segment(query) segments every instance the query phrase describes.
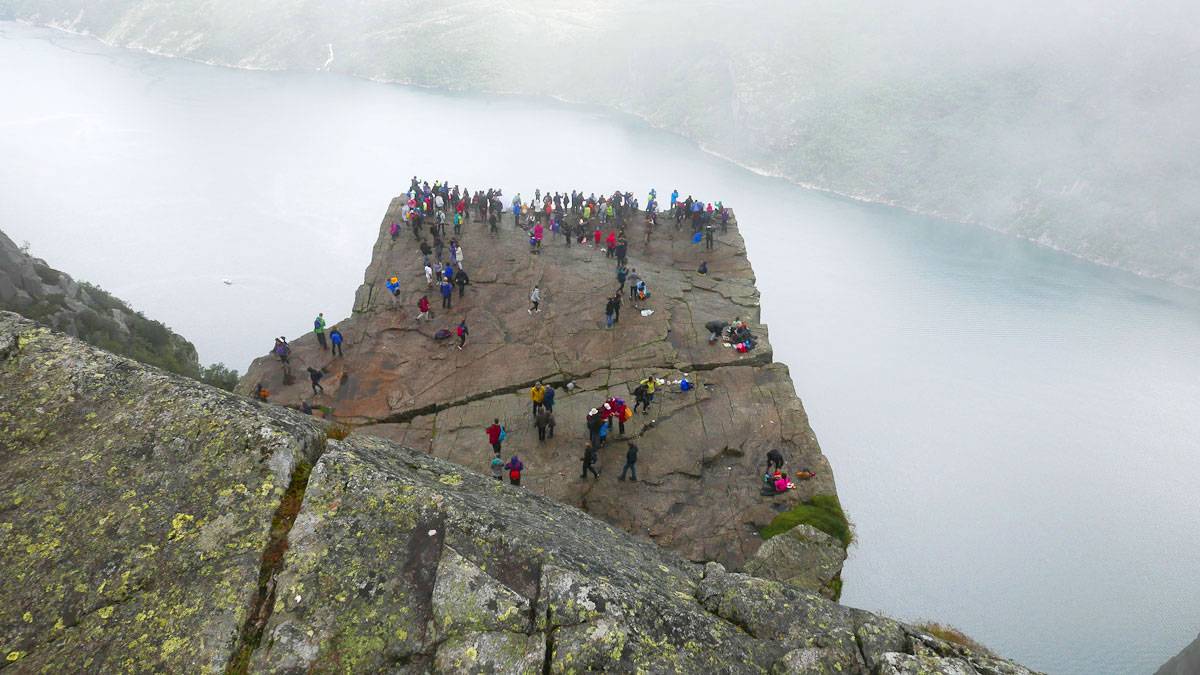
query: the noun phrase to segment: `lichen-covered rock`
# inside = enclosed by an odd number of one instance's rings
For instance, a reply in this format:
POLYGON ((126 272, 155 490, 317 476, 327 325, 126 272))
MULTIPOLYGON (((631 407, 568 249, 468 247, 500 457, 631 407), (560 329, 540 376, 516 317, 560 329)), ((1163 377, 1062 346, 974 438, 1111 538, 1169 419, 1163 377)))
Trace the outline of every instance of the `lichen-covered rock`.
POLYGON ((273 518, 296 465, 315 459, 322 436, 311 422, 100 351, 11 314, 0 312, 0 570, 0 663, 28 672, 44 670, 217 672, 225 668, 256 599, 263 555, 269 543, 273 518))
POLYGON ((846 551, 838 541, 829 535, 805 524, 801 524, 765 542, 745 564, 744 571, 751 575, 790 584, 805 589, 818 591, 831 599, 835 599, 832 583, 839 576, 846 557, 846 551))
POLYGON ((0 314, 0 561, 0 643, 7 672, 495 673, 584 672, 706 673, 791 673, 946 672, 1023 675, 1028 671, 787 584, 729 572, 715 562, 703 567, 575 509, 380 438, 356 435, 327 442, 318 421, 278 407, 257 404, 96 350, 10 314, 0 314))

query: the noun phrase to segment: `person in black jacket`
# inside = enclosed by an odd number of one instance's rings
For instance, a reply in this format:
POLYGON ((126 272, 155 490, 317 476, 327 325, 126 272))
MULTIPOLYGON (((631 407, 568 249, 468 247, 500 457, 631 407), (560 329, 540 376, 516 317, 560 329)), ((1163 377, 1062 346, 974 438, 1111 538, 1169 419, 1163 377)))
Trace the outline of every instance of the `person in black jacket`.
POLYGON ((597 455, 591 444, 585 447, 582 459, 583 466, 581 476, 581 480, 586 479, 587 474, 590 470, 596 480, 600 477, 594 466, 597 455))
POLYGON ((781 470, 784 463, 784 459, 782 453, 777 449, 771 449, 767 454, 767 472, 770 473, 774 467, 775 470, 781 470))
POLYGON ((628 449, 625 463, 618 480, 624 481, 627 469, 631 474, 631 481, 637 481, 636 470, 636 465, 638 453, 638 446, 630 442, 628 449))

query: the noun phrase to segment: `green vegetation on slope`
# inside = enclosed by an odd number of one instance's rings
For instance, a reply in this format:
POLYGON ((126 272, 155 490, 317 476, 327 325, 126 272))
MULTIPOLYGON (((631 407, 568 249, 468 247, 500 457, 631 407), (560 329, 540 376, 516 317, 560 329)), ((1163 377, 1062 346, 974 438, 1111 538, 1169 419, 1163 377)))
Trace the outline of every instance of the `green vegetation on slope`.
POLYGON ((776 516, 771 523, 760 531, 760 535, 765 540, 783 533, 801 524, 809 525, 839 540, 847 548, 854 540, 853 527, 846 515, 836 495, 814 495, 812 499, 776 516))

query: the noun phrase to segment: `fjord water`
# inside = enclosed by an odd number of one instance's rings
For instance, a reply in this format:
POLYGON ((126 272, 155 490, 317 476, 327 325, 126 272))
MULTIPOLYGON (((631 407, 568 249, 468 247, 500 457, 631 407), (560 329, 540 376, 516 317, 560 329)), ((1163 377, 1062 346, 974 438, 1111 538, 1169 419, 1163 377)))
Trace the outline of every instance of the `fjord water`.
MULTIPOLYGON (((755 267, 777 359, 787 363, 837 477, 841 499, 857 525, 858 539, 846 568, 844 602, 909 620, 932 619, 952 623, 1004 655, 1053 673, 1149 673, 1200 630, 1200 538, 1197 533, 1200 426, 1200 294, 1098 267, 984 231, 810 192, 739 169, 667 133, 597 111, 500 97, 439 94, 328 75, 236 71, 108 48, 90 39, 0 22, 0 228, 54 266, 103 286, 195 341, 203 361, 221 360, 241 369, 279 334, 300 335, 318 310, 335 319, 347 315, 386 205, 414 173, 477 188, 614 190, 679 190, 734 206, 755 267)), ((486 238, 469 233, 464 248, 486 245, 486 238)), ((580 309, 582 320, 599 319, 599 307, 580 309)))

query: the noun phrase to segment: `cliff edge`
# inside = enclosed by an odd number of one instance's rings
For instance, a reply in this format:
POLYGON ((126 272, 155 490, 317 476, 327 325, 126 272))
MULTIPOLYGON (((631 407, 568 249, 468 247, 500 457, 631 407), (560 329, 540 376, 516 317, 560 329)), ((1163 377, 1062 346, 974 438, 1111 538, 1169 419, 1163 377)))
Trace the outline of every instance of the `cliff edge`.
MULTIPOLYGON (((784 365, 773 362, 766 326, 760 323, 759 293, 735 219, 724 233, 717 229, 711 250, 665 214, 647 239, 644 211, 625 215, 630 275, 644 279, 651 296, 635 309, 626 283, 618 322, 606 329, 605 301, 619 290, 615 258, 591 243, 596 217, 586 227, 589 245, 570 244, 547 228, 540 252, 532 253, 528 234, 505 212, 496 233, 474 212, 458 236, 447 226, 446 241, 457 236, 470 282, 462 295, 454 288, 451 307, 443 310, 437 286, 427 287, 418 239, 403 221, 404 198, 392 201, 379 227, 372 258, 356 296, 353 316, 337 324, 347 341, 341 358, 321 348, 311 333, 291 342, 293 379, 286 380, 280 361, 268 355, 253 362, 237 391, 249 395, 260 382, 271 392, 271 401, 294 407, 306 402, 332 410, 332 416, 362 432, 388 438, 487 475, 492 452, 484 431, 496 418, 507 428, 502 457, 519 456, 527 468, 521 483, 525 490, 566 503, 699 562, 715 561, 739 570, 763 543, 759 532, 781 514, 820 496, 837 501, 833 476, 784 365), (648 414, 637 414, 600 450, 600 478, 580 480, 588 412, 613 396, 634 405, 634 388, 650 375, 661 381, 648 414), (770 449, 781 449, 789 472, 805 468, 816 475, 783 494, 763 496, 761 479, 770 449), (540 380, 556 389, 554 437, 541 441, 535 429, 529 389, 540 380), (706 322, 745 320, 758 345, 742 354, 721 341, 710 342, 706 322), (618 481, 629 441, 639 445, 638 482, 618 481), (456 349, 456 339, 435 340, 438 329, 452 330, 464 319, 471 333, 463 350, 456 349), (322 393, 315 394, 304 371, 308 366, 323 372, 322 393), (416 320, 421 295, 433 303, 433 321, 416 320), (538 312, 530 311, 529 296, 536 285, 542 297, 538 312), (391 277, 401 280, 396 298, 385 287, 391 277), (685 392, 677 383, 685 377, 695 386, 685 392), (392 222, 402 225, 398 237, 389 234, 392 222)), ((816 583, 836 597, 844 552, 840 553, 816 583)), ((602 227, 602 238, 620 227, 611 222, 602 227)))
POLYGON ((878 673, 1028 674, 1025 668, 938 639, 919 629, 841 605, 789 585, 729 572, 718 564, 697 565, 563 505, 383 439, 356 435, 333 441, 318 420, 272 405, 258 403, 109 354, 9 313, 0 312, 0 564, 0 668, 8 672, 513 672, 878 673))

